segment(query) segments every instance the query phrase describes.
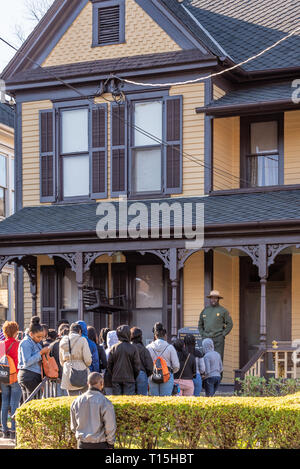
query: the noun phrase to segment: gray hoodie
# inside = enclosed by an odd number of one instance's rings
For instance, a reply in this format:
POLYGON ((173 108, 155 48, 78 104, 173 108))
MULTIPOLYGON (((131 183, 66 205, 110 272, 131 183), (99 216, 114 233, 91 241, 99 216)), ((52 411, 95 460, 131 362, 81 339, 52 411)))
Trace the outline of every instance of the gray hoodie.
POLYGON ((153 362, 160 356, 166 360, 167 366, 171 369, 174 374, 180 369, 180 364, 177 353, 173 345, 168 344, 165 340, 161 339, 157 339, 151 343, 146 347, 149 351, 153 362))
POLYGON ((111 349, 113 345, 117 344, 119 341, 117 334, 115 330, 111 331, 109 331, 107 335, 107 347, 106 352, 107 358, 108 358, 110 350, 111 349))
POLYGON ((212 339, 207 338, 203 340, 202 344, 205 355, 204 354, 205 370, 205 379, 212 377, 220 377, 223 370, 223 366, 221 357, 219 353, 214 350, 214 344, 212 339))

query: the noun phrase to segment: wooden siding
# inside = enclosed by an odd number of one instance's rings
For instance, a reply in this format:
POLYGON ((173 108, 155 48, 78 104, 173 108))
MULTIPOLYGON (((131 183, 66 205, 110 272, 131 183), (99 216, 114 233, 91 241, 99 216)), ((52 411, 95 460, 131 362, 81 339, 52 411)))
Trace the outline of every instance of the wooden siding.
POLYGON ((214 289, 219 290, 224 299, 220 300, 220 304, 226 308, 230 312, 234 325, 232 330, 225 340, 224 367, 224 374, 223 383, 234 383, 234 370, 239 368, 239 258, 220 253, 215 251, 214 254, 214 289))
POLYGON ((214 100, 219 99, 225 95, 227 93, 222 89, 218 87, 218 86, 214 84, 213 87, 213 98, 214 100))
POLYGON ((178 86, 172 86, 169 91, 170 96, 183 95, 183 161, 183 193, 174 195, 174 197, 183 196, 199 196, 204 195, 204 116, 200 114, 195 114, 195 107, 204 105, 204 83, 193 84, 178 86), (192 159, 197 161, 190 161, 192 159))
POLYGON ((234 189, 240 187, 240 183, 239 179, 240 175, 240 121, 239 117, 232 117, 228 118, 218 118, 214 120, 213 153, 213 162, 214 170, 213 179, 214 183, 213 186, 214 190, 219 190, 234 189))
POLYGON ((92 47, 92 27, 93 23, 92 12, 92 3, 88 2, 86 6, 81 12, 71 26, 57 44, 42 65, 46 67, 72 63, 139 55, 182 50, 181 47, 177 45, 157 23, 133 0, 126 0, 126 7, 125 43, 98 47, 92 47))
POLYGON ((290 111, 285 113, 284 124, 284 169, 285 175, 284 180, 284 184, 300 184, 300 141, 299 137, 300 133, 300 110, 295 111, 290 111))
POLYGON ((22 108, 22 122, 23 126, 22 130, 23 140, 23 207, 40 205, 40 154, 39 131, 39 110, 52 109, 52 103, 49 101, 37 101, 33 102, 23 103, 22 108))
POLYGON ((204 307, 204 252, 200 251, 192 255, 186 262, 184 269, 184 291, 183 295, 184 305, 184 327, 198 327, 199 316, 204 307))

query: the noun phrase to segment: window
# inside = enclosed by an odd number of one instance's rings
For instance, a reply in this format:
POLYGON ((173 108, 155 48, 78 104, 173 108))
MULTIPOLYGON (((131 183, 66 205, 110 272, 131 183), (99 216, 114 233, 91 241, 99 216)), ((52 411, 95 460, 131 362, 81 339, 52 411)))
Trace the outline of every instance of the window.
POLYGON ((282 149, 283 135, 283 121, 281 117, 273 116, 248 119, 241 120, 242 127, 242 131, 241 135, 244 142, 242 140, 242 149, 244 146, 244 155, 241 156, 245 159, 241 163, 241 167, 244 168, 244 176, 249 187, 262 187, 283 184, 283 153, 282 149))
POLYGON ((132 151, 133 163, 132 188, 132 193, 153 193, 162 191, 162 163, 163 157, 161 140, 162 142, 162 129, 163 115, 162 117, 163 108, 162 101, 152 101, 148 102, 138 102, 134 104, 134 122, 135 126, 132 151), (157 138, 157 140, 149 137, 137 129, 141 129, 157 138))
POLYGON ((9 275, 1 272, 0 277, 0 321, 2 325, 7 319, 7 315, 9 306, 9 275))
POLYGON ((113 44, 117 44, 125 42, 125 0, 93 0, 93 46, 101 46, 113 44))
POLYGON ((163 286, 162 269, 161 265, 136 265, 136 308, 162 308, 163 304, 163 286))
POLYGON ((71 310, 73 309, 77 309, 78 307, 78 288, 76 280, 76 273, 71 270, 72 269, 66 269, 65 272, 63 279, 63 309, 71 310))
POLYGON ((6 207, 7 186, 7 159, 4 155, 0 155, 0 216, 5 217, 7 212, 6 207))
POLYGON ((61 157, 62 159, 61 166, 63 177, 63 198, 89 196, 90 192, 89 181, 89 140, 88 135, 89 131, 88 120, 89 112, 87 107, 82 109, 61 110, 61 157))

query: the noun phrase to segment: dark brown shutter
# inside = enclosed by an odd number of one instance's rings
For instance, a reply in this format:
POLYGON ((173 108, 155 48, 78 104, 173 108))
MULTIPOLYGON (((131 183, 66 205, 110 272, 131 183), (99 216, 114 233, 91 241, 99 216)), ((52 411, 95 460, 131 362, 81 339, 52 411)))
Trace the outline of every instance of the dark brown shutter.
POLYGON ((112 104, 111 111, 111 140, 112 144, 111 153, 111 192, 113 197, 126 194, 127 192, 127 146, 126 141, 127 143, 127 112, 125 104, 117 105, 119 104, 112 104))
POLYGON ((167 97, 165 101, 166 109, 165 116, 166 120, 165 124, 166 140, 167 144, 165 148, 165 175, 166 193, 170 194, 182 192, 182 99, 181 95, 176 97, 167 97))
POLYGON ((55 202, 55 162, 54 139, 54 112, 50 109, 49 111, 40 111, 40 198, 41 202, 55 202))
POLYGON ((93 106, 91 112, 91 124, 92 134, 91 139, 92 143, 91 158, 91 176, 92 198, 107 198, 107 104, 98 104, 100 105, 93 106))
POLYGON ((119 43, 120 41, 120 5, 114 5, 116 6, 100 7, 98 10, 98 44, 101 45, 119 43))
POLYGON ((54 329, 56 328, 57 318, 57 272, 55 266, 42 266, 41 269, 41 322, 49 326, 49 328, 54 329))

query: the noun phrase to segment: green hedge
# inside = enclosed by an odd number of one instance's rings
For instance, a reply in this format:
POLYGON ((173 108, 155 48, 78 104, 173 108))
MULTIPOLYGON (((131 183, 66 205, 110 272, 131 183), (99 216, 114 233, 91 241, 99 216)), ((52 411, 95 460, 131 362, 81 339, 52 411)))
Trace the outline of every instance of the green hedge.
MULTIPOLYGON (((117 447, 143 449, 166 448, 182 449, 215 448, 225 449, 236 448, 300 448, 300 393, 290 396, 275 398, 218 397, 214 398, 193 398, 175 397, 167 398, 145 397, 110 397, 115 407, 118 428, 117 435, 117 447)), ((69 449, 76 448, 76 441, 70 430, 69 421, 70 406, 74 398, 59 398, 31 402, 19 409, 16 414, 17 432, 17 449, 69 449)))

